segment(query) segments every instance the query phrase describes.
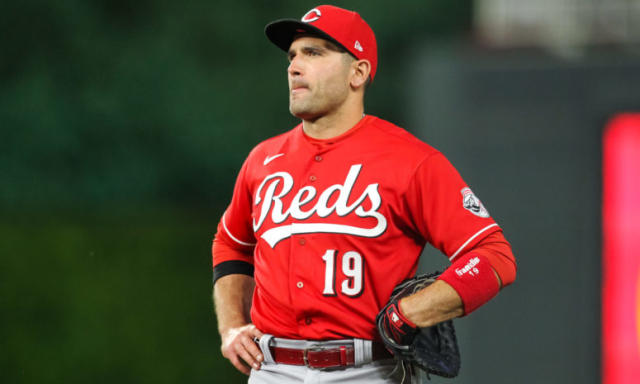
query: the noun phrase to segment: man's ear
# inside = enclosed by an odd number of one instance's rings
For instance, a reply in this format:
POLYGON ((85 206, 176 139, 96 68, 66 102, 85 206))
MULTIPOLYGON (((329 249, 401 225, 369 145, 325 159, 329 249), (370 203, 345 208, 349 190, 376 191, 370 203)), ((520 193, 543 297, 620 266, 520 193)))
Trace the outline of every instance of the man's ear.
POLYGON ((353 88, 359 88, 365 86, 370 76, 371 66, 370 62, 367 60, 357 60, 352 63, 352 74, 350 84, 353 88))

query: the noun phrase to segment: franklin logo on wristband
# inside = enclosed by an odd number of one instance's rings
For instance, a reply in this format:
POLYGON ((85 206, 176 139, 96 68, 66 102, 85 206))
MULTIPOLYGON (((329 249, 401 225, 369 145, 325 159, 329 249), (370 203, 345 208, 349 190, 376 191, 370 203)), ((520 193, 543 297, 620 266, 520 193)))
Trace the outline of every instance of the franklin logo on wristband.
POLYGON ((455 269, 456 273, 459 276, 463 276, 467 272, 470 276, 474 276, 479 273, 479 269, 475 267, 480 263, 480 261, 478 257, 472 257, 464 267, 459 269, 457 268, 455 269))

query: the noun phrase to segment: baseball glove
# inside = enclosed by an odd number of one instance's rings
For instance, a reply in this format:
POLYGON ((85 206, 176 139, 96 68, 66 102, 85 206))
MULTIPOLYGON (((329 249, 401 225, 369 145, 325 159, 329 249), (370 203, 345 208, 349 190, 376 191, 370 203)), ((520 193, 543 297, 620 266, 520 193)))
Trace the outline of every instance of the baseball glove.
POLYGON ((379 333, 386 347, 394 356, 402 366, 412 368, 416 366, 425 371, 427 375, 432 374, 450 378, 457 376, 460 368, 460 355, 454 328, 452 320, 448 320, 427 328, 418 328, 405 318, 399 310, 398 303, 402 298, 410 295, 424 288, 433 283, 440 273, 421 275, 404 281, 394 288, 388 303, 377 316, 376 322, 379 333))

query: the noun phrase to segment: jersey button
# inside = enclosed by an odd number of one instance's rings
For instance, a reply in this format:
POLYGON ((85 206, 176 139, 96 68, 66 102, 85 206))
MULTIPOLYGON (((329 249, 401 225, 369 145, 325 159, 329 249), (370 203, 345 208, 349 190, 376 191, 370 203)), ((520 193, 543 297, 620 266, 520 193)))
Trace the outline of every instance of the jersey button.
POLYGON ((304 245, 306 244, 306 240, 304 238, 300 238, 302 239, 298 239, 300 240, 298 241, 300 245, 304 245))
POLYGON ((314 181, 316 181, 317 177, 315 175, 311 175, 309 178, 309 180, 313 182, 314 181))
POLYGON ((315 157, 315 161, 319 162, 323 160, 322 156, 318 155, 316 156, 315 157))
POLYGON ((298 289, 299 287, 300 289, 304 287, 304 286, 303 282, 299 281, 299 283, 298 281, 296 285, 298 289))
POLYGON ((305 318, 305 323, 306 325, 310 325, 312 322, 312 318, 308 316, 306 317, 305 318))

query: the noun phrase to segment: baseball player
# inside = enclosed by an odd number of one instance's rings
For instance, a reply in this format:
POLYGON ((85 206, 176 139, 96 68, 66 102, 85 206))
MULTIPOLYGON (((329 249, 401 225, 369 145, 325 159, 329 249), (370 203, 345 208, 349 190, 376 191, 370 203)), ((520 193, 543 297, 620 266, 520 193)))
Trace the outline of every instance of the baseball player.
POLYGON ((375 78, 378 63, 376 39, 370 26, 355 12, 323 4, 309 11, 300 20, 284 19, 267 24, 265 31, 269 40, 288 54, 289 111, 303 121, 291 130, 258 144, 249 154, 238 175, 232 199, 220 221, 213 243, 214 297, 223 354, 239 371, 249 375, 249 383, 355 382, 368 383, 394 383, 402 381, 389 352, 382 346, 374 320, 398 282, 414 275, 425 243, 429 242, 448 257, 452 264, 432 285, 398 302, 387 315, 399 331, 398 342, 413 330, 470 313, 496 295, 501 288, 514 282, 516 269, 512 252, 498 225, 449 161, 439 152, 396 125, 364 112, 364 91, 375 78))

